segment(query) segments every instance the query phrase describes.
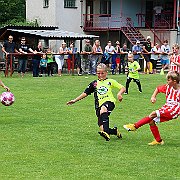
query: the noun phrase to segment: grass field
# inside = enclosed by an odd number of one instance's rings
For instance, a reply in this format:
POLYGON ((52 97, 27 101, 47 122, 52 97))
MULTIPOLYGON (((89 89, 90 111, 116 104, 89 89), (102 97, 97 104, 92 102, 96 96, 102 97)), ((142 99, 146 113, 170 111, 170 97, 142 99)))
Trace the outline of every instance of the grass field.
MULTIPOLYGON (((124 124, 136 121, 141 118, 147 115, 153 110, 164 104, 165 100, 165 95, 159 94, 157 103, 153 105, 150 102, 151 95, 158 84, 166 83, 165 76, 155 75, 141 75, 141 80, 143 91, 142 95, 138 93, 136 85, 132 82, 130 85, 130 91, 129 95, 123 95, 124 99, 121 103, 117 103, 115 109, 110 117, 111 126, 117 125, 122 133, 124 139, 120 140, 112 136, 110 141, 106 142, 103 138, 98 135, 97 119, 95 115, 93 95, 71 106, 67 106, 66 102, 80 94, 95 77, 91 76, 86 77, 72 76, 52 77, 34 78, 30 75, 26 75, 23 79, 18 78, 16 74, 11 78, 4 78, 2 73, 1 78, 6 85, 10 87, 15 96, 16 100, 14 104, 10 107, 0 106, 1 117, 0 118, 0 179, 18 179, 38 179, 79 180, 90 179, 99 180, 103 179, 112 180, 116 179, 137 180, 162 180, 180 180, 179 161, 180 163, 180 130, 179 119, 160 124, 159 129, 165 142, 164 146, 148 147, 147 143, 153 140, 148 125, 142 127, 136 132, 126 132, 122 127, 124 124)), ((126 75, 118 75, 114 76, 110 75, 109 78, 114 78, 125 86, 126 75)), ((116 97, 117 90, 114 91, 116 97)), ((4 91, 1 87, 0 92, 4 91)))

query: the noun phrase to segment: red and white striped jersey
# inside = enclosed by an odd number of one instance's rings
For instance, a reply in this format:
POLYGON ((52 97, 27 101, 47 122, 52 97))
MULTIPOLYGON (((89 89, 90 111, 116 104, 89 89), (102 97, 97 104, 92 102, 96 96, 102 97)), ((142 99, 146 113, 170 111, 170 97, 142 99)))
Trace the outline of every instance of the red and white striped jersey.
POLYGON ((157 86, 158 92, 165 93, 166 95, 166 103, 169 104, 174 105, 178 105, 180 108, 180 89, 177 90, 172 87, 170 87, 170 86, 166 84, 167 85, 163 85, 158 87, 157 86))
MULTIPOLYGON (((180 66, 178 66, 172 62, 170 64, 170 71, 175 71, 180 72, 180 66)), ((180 65, 180 55, 174 55, 176 54, 173 55, 169 58, 174 60, 172 61, 179 63, 180 65)))

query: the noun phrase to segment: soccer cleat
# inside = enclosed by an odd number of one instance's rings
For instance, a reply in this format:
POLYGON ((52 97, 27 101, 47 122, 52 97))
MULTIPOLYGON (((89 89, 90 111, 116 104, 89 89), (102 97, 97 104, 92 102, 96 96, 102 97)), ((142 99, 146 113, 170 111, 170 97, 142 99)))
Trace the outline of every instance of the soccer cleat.
POLYGON ((128 95, 128 93, 126 92, 124 92, 124 95, 128 95))
POLYGON ((116 130, 116 136, 120 139, 122 139, 122 136, 120 132, 117 127, 112 128, 116 130))
POLYGON ((159 142, 155 140, 150 143, 147 144, 151 146, 158 145, 163 145, 164 143, 163 139, 161 142, 159 142))
POLYGON ((122 126, 128 131, 136 131, 135 125, 133 124, 129 124, 122 126))
POLYGON ((160 75, 164 75, 164 70, 162 69, 161 68, 160 75))
POLYGON ((100 134, 100 135, 106 139, 107 142, 108 140, 109 142, 110 138, 109 134, 104 131, 97 132, 100 134))

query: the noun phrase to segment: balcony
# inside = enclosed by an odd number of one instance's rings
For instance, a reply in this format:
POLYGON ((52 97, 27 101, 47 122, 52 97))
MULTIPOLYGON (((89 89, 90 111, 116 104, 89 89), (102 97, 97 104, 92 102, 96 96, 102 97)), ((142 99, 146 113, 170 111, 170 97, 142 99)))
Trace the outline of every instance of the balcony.
POLYGON ((115 14, 84 14, 83 17, 83 27, 84 31, 99 31, 116 30, 120 30, 122 26, 123 27, 126 26, 127 20, 126 22, 126 17, 123 17, 119 15, 115 14))

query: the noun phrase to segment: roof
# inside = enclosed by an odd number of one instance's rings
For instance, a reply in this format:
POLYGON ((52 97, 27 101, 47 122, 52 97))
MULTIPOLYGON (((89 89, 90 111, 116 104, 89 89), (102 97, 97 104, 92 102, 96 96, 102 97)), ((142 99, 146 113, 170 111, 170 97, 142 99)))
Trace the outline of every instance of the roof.
POLYGON ((97 38, 100 36, 90 35, 82 34, 68 31, 60 30, 61 29, 47 30, 32 30, 16 29, 7 29, 7 31, 22 33, 29 35, 33 35, 38 36, 42 38, 55 39, 63 39, 67 38, 74 39, 88 39, 97 38))

